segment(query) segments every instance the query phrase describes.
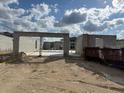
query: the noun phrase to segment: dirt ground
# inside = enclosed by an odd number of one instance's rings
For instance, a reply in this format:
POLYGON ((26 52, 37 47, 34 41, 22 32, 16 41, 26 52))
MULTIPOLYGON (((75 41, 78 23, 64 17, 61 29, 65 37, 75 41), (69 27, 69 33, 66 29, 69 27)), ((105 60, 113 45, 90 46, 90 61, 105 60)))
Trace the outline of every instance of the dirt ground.
POLYGON ((74 57, 64 59, 63 57, 43 57, 39 58, 35 57, 29 57, 23 62, 19 62, 11 64, 6 64, 4 63, 0 64, 0 93, 124 93, 124 71, 108 67, 92 62, 86 62, 79 58, 72 58, 74 57))

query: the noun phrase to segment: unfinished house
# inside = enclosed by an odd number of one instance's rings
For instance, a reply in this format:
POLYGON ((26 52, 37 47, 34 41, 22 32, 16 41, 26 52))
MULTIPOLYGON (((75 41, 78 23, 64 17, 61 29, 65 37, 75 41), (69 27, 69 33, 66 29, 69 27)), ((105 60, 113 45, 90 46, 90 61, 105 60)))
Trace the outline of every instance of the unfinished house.
POLYGON ((0 35, 0 52, 12 52, 13 46, 13 38, 7 37, 9 36, 0 35))
MULTIPOLYGON (((19 32, 14 32, 13 35, 14 39, 13 37, 13 53, 14 55, 18 55, 19 54, 20 44, 20 38, 23 37, 39 37, 40 39, 40 47, 39 54, 41 57, 42 43, 41 45, 42 41, 41 43, 42 39, 42 37, 51 37, 64 38, 63 47, 63 52, 64 50, 63 56, 65 56, 65 57, 69 55, 69 33, 54 33, 40 32, 21 32, 17 31, 19 32)), ((30 47, 30 44, 29 45, 30 47)))
POLYGON ((117 48, 124 48, 124 39, 120 39, 122 40, 117 40, 116 43, 117 48))
MULTIPOLYGON (((39 41, 37 39, 33 38, 27 37, 21 37, 20 40, 20 44, 19 42, 20 47, 19 48, 19 52, 25 52, 25 53, 37 51, 39 50, 39 41), (36 39, 37 40, 37 44, 36 41, 36 39)), ((13 37, 6 36, 4 35, 0 35, 0 51, 3 52, 12 52, 13 50, 13 37)))
POLYGON ((112 48, 116 48, 116 35, 92 35, 84 34, 82 35, 78 37, 77 36, 76 49, 76 53, 80 55, 83 55, 83 48, 86 47, 97 47, 104 48, 102 47, 112 48))

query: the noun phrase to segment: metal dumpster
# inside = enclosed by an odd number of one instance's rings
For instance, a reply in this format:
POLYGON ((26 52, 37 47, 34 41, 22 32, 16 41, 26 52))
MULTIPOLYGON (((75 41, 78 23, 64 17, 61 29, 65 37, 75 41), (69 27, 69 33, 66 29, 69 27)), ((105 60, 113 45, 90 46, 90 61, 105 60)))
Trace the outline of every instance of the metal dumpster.
POLYGON ((99 54, 100 48, 96 47, 85 47, 84 50, 84 58, 87 60, 99 61, 100 59, 99 54))

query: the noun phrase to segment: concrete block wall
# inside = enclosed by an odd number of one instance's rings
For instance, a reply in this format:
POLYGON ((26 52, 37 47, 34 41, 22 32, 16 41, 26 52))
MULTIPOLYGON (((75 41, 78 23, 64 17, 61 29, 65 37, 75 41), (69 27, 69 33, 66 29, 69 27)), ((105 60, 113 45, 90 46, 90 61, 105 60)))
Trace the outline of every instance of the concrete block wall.
POLYGON ((103 40, 104 40, 104 47, 115 48, 116 48, 116 36, 111 36, 109 37, 109 36, 105 38, 105 36, 103 40))
POLYGON ((76 53, 80 55, 81 55, 82 51, 82 46, 83 48, 82 44, 83 46, 83 39, 82 35, 78 37, 77 36, 76 48, 76 53))
POLYGON ((116 48, 116 36, 112 35, 88 35, 88 41, 86 42, 90 42, 88 44, 89 47, 96 47, 96 38, 104 39, 103 40, 103 47, 116 48))
POLYGON ((124 48, 124 40, 117 40, 116 45, 117 48, 124 48))
MULTIPOLYGON (((85 45, 87 41, 87 46, 90 47, 96 47, 96 38, 104 39, 103 40, 103 47, 111 47, 112 48, 116 46, 116 36, 112 35, 85 35, 83 37, 85 40, 84 39, 85 45), (87 36, 87 40, 85 39, 86 37, 87 36)), ((83 46, 84 46, 84 45, 83 44, 83 46)))
MULTIPOLYGON (((35 49, 35 40, 37 40, 30 37, 20 37, 19 51, 20 52, 31 52, 39 50, 39 39, 37 42, 37 49, 35 49)), ((12 51, 13 49, 13 38, 8 37, 3 35, 0 35, 0 51, 12 51)))
POLYGON ((8 50, 12 51, 13 49, 13 38, 8 37, 3 35, 0 35, 0 51, 8 51, 6 50, 10 51, 8 50))
POLYGON ((96 47, 96 38, 99 38, 103 40, 103 47, 114 48, 116 48, 116 36, 114 35, 92 35, 84 34, 78 37, 77 38, 76 49, 76 53, 80 55, 84 54, 83 53, 83 48, 86 47, 96 47))
POLYGON ((39 50, 39 39, 38 38, 24 37, 20 37, 19 48, 19 52, 25 52, 25 53, 37 51, 39 50), (37 48, 35 47, 35 43, 37 39, 37 48))

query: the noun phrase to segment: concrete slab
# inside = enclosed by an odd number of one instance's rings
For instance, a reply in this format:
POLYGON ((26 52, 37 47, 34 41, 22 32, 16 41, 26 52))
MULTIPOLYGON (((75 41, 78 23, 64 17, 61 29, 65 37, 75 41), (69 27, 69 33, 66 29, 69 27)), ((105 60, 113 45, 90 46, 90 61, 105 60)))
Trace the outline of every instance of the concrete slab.
MULTIPOLYGON (((42 56, 55 56, 53 55, 58 56, 63 56, 64 51, 62 50, 42 50, 42 56)), ((30 52, 26 53, 28 56, 38 56, 39 54, 39 52, 30 52)), ((69 55, 73 56, 71 55, 76 55, 74 50, 70 50, 69 53, 69 55)))

